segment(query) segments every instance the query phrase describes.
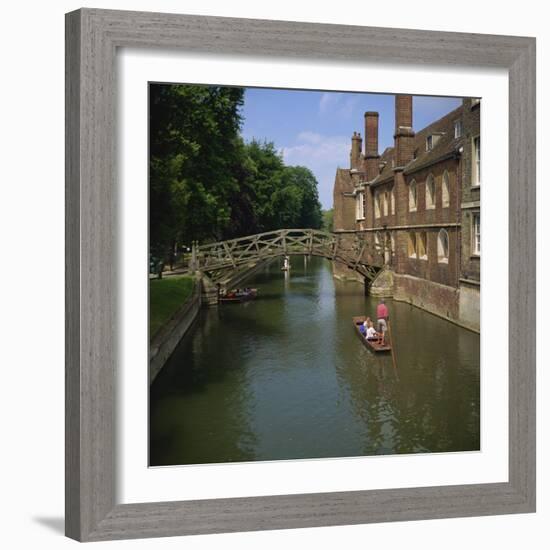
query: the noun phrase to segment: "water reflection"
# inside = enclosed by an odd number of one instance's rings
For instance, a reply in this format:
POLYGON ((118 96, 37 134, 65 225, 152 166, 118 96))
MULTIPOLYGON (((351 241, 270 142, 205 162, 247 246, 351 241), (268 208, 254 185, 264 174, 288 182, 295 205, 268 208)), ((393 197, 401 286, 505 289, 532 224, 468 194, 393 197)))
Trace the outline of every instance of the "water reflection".
POLYGON ((389 302, 397 361, 396 371, 389 356, 375 356, 360 343, 351 323, 351 316, 374 312, 376 301, 364 295, 361 285, 334 281, 328 260, 293 258, 290 272, 281 272, 279 264, 273 264, 246 284, 259 288, 258 301, 204 310, 151 388, 150 462, 155 465, 451 451, 479 449, 479 336, 406 304, 389 302))

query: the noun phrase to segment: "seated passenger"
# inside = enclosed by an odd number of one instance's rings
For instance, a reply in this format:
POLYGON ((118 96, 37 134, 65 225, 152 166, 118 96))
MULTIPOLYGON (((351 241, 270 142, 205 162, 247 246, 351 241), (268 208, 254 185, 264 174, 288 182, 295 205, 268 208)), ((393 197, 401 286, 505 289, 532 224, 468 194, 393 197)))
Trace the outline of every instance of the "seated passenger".
POLYGON ((372 340, 378 340, 380 336, 376 331, 374 328, 373 322, 369 319, 367 323, 366 336, 367 339, 372 340))

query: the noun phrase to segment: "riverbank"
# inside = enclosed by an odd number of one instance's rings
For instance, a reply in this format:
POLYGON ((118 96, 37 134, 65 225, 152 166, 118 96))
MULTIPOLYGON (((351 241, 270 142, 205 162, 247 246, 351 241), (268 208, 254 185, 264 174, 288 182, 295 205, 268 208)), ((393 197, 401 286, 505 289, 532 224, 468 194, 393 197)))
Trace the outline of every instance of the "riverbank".
POLYGON ((149 382, 153 381, 197 316, 201 303, 201 292, 200 283, 191 277, 173 277, 149 281, 149 332, 150 336, 149 353, 149 382))
POLYGON ((187 301, 192 296, 194 282, 192 278, 185 276, 174 276, 174 277, 159 279, 149 279, 149 331, 150 339, 154 338, 156 334, 174 315, 187 301))

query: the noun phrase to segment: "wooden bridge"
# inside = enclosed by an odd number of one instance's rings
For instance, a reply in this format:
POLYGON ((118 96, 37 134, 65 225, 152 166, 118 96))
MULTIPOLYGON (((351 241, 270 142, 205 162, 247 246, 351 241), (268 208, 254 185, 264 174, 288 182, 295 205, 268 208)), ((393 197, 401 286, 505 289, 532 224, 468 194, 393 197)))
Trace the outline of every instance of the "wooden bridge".
POLYGON ((203 245, 193 244, 191 258, 184 271, 195 273, 199 272, 209 278, 212 283, 222 283, 232 278, 236 271, 244 271, 259 263, 288 255, 307 255, 323 257, 343 264, 361 274, 368 282, 372 281, 383 266, 384 245, 376 243, 370 239, 370 235, 362 234, 331 233, 313 229, 281 229, 279 230, 203 245))

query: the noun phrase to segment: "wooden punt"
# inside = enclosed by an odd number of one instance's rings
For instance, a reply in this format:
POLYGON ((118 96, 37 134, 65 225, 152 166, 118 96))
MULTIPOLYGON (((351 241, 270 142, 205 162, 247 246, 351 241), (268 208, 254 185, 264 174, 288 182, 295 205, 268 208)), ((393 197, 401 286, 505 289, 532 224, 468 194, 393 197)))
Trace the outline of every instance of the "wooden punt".
POLYGON ((355 331, 365 347, 369 349, 374 352, 387 352, 391 351, 391 346, 386 342, 384 346, 375 340, 367 340, 360 330, 360 326, 365 322, 366 318, 365 316, 356 316, 352 318, 355 331))
POLYGON ((239 303, 251 300, 257 297, 257 289, 253 288, 246 291, 238 292, 236 290, 232 290, 225 294, 219 296, 219 303, 239 303))

